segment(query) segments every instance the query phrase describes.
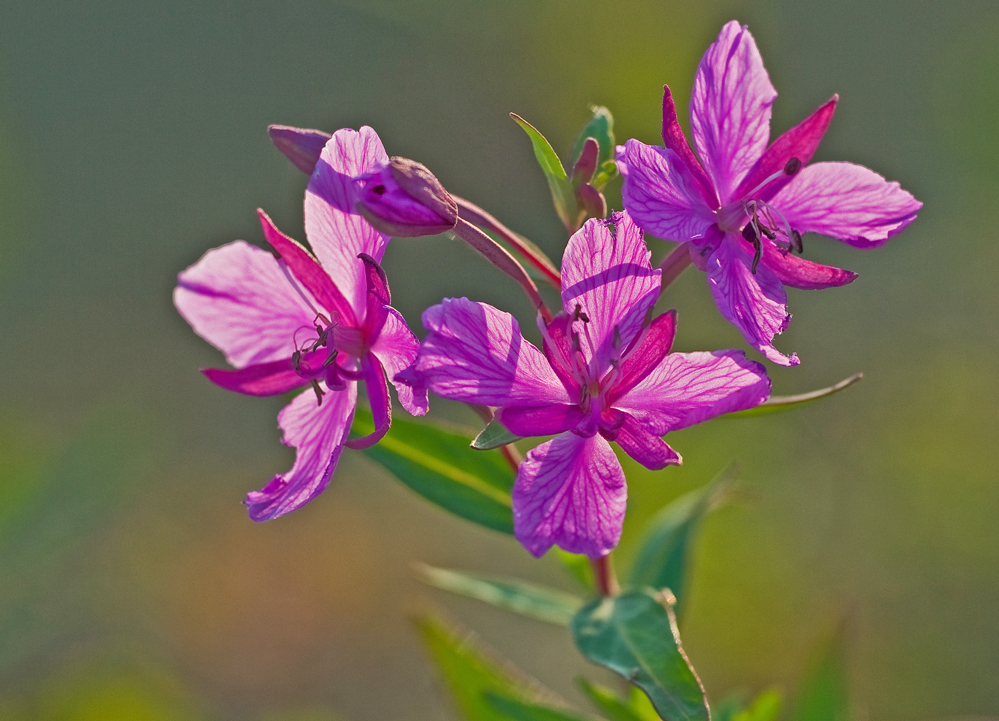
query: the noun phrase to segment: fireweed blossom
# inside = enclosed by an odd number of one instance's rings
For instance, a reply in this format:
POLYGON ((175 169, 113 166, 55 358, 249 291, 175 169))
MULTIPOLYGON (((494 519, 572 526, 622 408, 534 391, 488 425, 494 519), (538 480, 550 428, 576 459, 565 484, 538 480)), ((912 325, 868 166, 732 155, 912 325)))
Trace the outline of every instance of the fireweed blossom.
MULTIPOLYGON (((371 227, 354 209, 360 189, 354 178, 378 169, 389 160, 375 131, 365 126, 359 131, 341 129, 324 145, 305 194, 305 232, 315 256, 277 229, 265 213, 258 210, 266 239, 279 257, 240 240, 210 251, 197 263, 180 274, 173 298, 177 309, 199 335, 222 351, 235 370, 209 369, 203 371, 210 380, 225 389, 264 397, 310 386, 277 415, 284 443, 297 449, 291 471, 277 475, 258 492, 249 492, 245 502, 254 521, 270 520, 305 505, 328 485, 344 446, 361 449, 378 441, 390 427, 391 403, 387 381, 414 361, 419 345, 400 313, 391 307, 388 284, 379 264, 389 238, 371 227), (365 384, 375 425, 372 435, 348 441, 360 381, 365 384)), ((401 405, 416 416, 427 412, 427 392, 394 382, 401 405)))
POLYGON ((660 438, 667 433, 731 411, 756 406, 769 396, 770 383, 762 366, 736 350, 669 354, 675 330, 675 311, 647 321, 660 292, 660 271, 652 268, 640 229, 622 212, 609 222, 592 218, 570 238, 562 263, 562 310, 547 327, 542 322, 543 350, 525 340, 514 317, 489 305, 464 299, 446 299, 422 314, 428 333, 414 366, 402 376, 447 398, 499 408, 497 418, 510 432, 522 436, 557 435, 529 452, 520 467, 512 494, 516 538, 535 556, 543 555, 554 543, 568 551, 599 558, 611 551, 620 537, 627 496, 624 472, 609 443, 613 440, 633 458, 651 470, 682 462, 680 456, 660 438))
POLYGON ((844 162, 821 162, 808 165, 832 118, 839 97, 835 96, 769 146, 771 107, 776 96, 751 33, 734 21, 728 23, 700 61, 691 98, 691 130, 700 163, 682 133, 669 87, 664 88, 662 147, 650 146, 633 139, 617 149, 617 161, 624 179, 623 192, 624 206, 643 230, 662 238, 686 243, 693 263, 705 273, 721 314, 740 329, 748 342, 770 360, 781 365, 797 365, 797 355, 785 356, 773 347, 772 340, 789 323, 784 286, 812 289, 843 285, 857 278, 855 273, 801 259, 801 233, 812 232, 827 235, 859 248, 878 247, 911 223, 922 204, 897 184, 862 166, 844 162))

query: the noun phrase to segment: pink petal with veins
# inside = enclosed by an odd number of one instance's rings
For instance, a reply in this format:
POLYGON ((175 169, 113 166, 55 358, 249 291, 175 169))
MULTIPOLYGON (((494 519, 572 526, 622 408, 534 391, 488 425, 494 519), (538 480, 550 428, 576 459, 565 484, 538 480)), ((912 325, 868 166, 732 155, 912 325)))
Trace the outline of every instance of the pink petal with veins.
POLYGON ((387 377, 395 387, 401 405, 412 415, 424 415, 428 409, 427 391, 425 387, 415 388, 396 377, 415 362, 419 349, 419 341, 409 328, 403 316, 396 310, 390 307, 386 309, 385 321, 377 339, 371 348, 371 353, 375 355, 384 367, 387 377))

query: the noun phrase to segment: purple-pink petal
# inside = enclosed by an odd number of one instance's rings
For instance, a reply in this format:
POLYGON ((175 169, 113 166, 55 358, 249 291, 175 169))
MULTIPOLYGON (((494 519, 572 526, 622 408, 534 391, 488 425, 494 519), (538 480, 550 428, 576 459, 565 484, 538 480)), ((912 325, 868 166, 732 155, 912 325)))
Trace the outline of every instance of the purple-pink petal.
POLYGON ((863 166, 845 162, 822 162, 806 166, 770 203, 781 211, 794 230, 824 234, 860 248, 878 247, 913 221, 922 204, 896 182, 890 182, 877 173, 863 166))
POLYGON ((444 397, 465 402, 496 406, 517 404, 536 405, 571 402, 564 388, 542 352, 525 340, 514 317, 491 306, 461 298, 443 300, 441 304, 428 308, 423 315, 423 324, 429 332, 421 347, 413 373, 423 384, 444 397))
POLYGON ((419 341, 409 328, 403 316, 396 310, 390 307, 385 309, 386 314, 384 323, 378 336, 370 350, 378 359, 385 369, 386 375, 395 387, 401 405, 412 415, 424 415, 428 409, 427 391, 425 387, 415 388, 396 377, 414 363, 417 357, 420 345, 419 341))
POLYGON ((496 418, 513 434, 524 437, 554 435, 575 428, 585 419, 579 405, 557 404, 534 406, 516 405, 503 407, 497 411, 496 418))
POLYGON ((317 495, 328 485, 348 434, 356 404, 356 383, 349 381, 345 390, 326 393, 320 405, 311 389, 299 394, 278 414, 278 423, 284 433, 283 443, 296 449, 295 463, 288 472, 275 476, 263 489, 248 494, 245 502, 248 507, 250 518, 255 521, 271 520, 299 508, 317 495))
POLYGON ((374 428, 373 432, 365 436, 348 440, 343 444, 352 449, 361 449, 368 448, 377 443, 388 432, 392 418, 392 404, 384 369, 376 357, 368 352, 361 360, 361 370, 364 380, 373 420, 374 428))
POLYGON ((711 181, 703 169, 690 147, 679 123, 675 105, 670 88, 665 84, 663 102, 663 121, 662 134, 665 148, 673 151, 685 164, 696 181, 705 202, 711 209, 717 209, 719 205, 717 194, 711 181))
POLYGON ((707 260, 707 280, 717 306, 724 317, 742 332, 747 342, 774 363, 787 366, 797 365, 799 361, 796 355, 786 356, 775 349, 772 343, 774 336, 784 331, 791 317, 786 308, 786 295, 783 285, 774 273, 762 262, 757 265, 756 272, 752 273, 752 254, 742 247, 743 239, 728 233, 724 240, 707 260))
POLYGON ((626 356, 620 365, 618 376, 609 390, 609 402, 613 403, 614 399, 625 394, 658 366, 670 351, 676 331, 676 311, 672 310, 655 318, 644 332, 633 349, 626 356))
POLYGON ((676 353, 668 355, 659 366, 628 393, 615 402, 615 406, 634 416, 649 432, 659 436, 709 419, 727 413, 759 405, 769 397, 770 383, 762 364, 747 359, 742 351, 728 350, 712 352, 676 353))
POLYGON ((336 285, 352 305, 359 322, 364 312, 366 291, 363 264, 357 257, 363 252, 380 263, 389 237, 374 229, 354 208, 360 193, 355 177, 374 171, 389 160, 375 131, 366 126, 357 131, 346 129, 338 130, 327 143, 311 177, 305 196, 305 222, 306 236, 315 254, 336 285))
POLYGON ((282 270, 280 263, 268 252, 240 240, 209 251, 195 264, 179 274, 173 301, 178 311, 199 335, 224 353, 227 361, 238 369, 248 365, 289 359, 295 349, 294 333, 301 328, 311 328, 317 304, 307 290, 297 291, 282 270))
POLYGON ((707 50, 698 67, 691 98, 691 126, 693 139, 704 168, 713 180, 721 203, 726 204, 738 198, 733 192, 766 149, 769 140, 771 108, 776 95, 754 40, 746 27, 733 20, 723 27, 717 40, 707 50))
MULTIPOLYGON (((819 289, 845 285, 856 279, 858 274, 851 271, 819 264, 788 252, 779 250, 770 239, 763 239, 761 242, 762 252, 761 264, 766 265, 784 285, 802 289, 819 289)), ((748 242, 742 241, 747 254, 752 247, 748 242)))
POLYGON ((781 172, 792 158, 796 158, 803 167, 811 160, 833 117, 839 96, 834 95, 831 99, 821 106, 803 121, 783 134, 771 144, 734 193, 734 197, 743 198, 771 176, 780 173, 777 179, 766 184, 764 190, 753 194, 753 198, 768 201, 794 178, 781 172))
POLYGON ((512 493, 515 536, 533 556, 540 557, 554 544, 565 550, 595 558, 604 556, 615 547, 620 537, 626 506, 627 492, 625 478, 619 462, 607 441, 599 435, 583 438, 571 433, 564 433, 530 451, 521 465, 512 493))
POLYGON ((647 145, 630 138, 625 145, 617 147, 617 163, 624 180, 622 192, 625 207, 635 222, 646 232, 663 239, 681 241, 703 241, 716 219, 712 210, 705 201, 695 178, 688 167, 675 152, 667 148, 647 145))
POLYGON ((228 390, 254 396, 267 396, 285 393, 305 385, 307 381, 296 371, 290 358, 285 360, 252 365, 236 370, 208 368, 201 371, 211 381, 217 385, 228 390))
POLYGON ((270 125, 267 132, 273 143, 295 166, 307 175, 311 175, 319 159, 323 149, 330 138, 330 134, 322 131, 282 125, 270 125))
POLYGON ((618 213, 611 217, 611 225, 600 219, 590 219, 570 238, 563 255, 561 271, 562 283, 561 294, 566 314, 573 318, 577 308, 587 318, 574 326, 580 333, 581 347, 595 377, 599 377, 614 359, 628 347, 640 331, 649 312, 659 296, 661 271, 651 268, 650 252, 644 242, 641 231, 626 213, 618 213))
POLYGON ((356 325, 353 309, 316 259, 303 247, 291 238, 280 231, 265 212, 258 208, 258 214, 266 240, 280 255, 282 261, 286 264, 293 275, 310 293, 332 317, 331 319, 352 326, 356 325))
POLYGON ((657 435, 650 432, 633 416, 626 413, 624 423, 617 429, 614 441, 632 458, 650 470, 660 470, 669 465, 678 465, 682 463, 681 456, 657 435))

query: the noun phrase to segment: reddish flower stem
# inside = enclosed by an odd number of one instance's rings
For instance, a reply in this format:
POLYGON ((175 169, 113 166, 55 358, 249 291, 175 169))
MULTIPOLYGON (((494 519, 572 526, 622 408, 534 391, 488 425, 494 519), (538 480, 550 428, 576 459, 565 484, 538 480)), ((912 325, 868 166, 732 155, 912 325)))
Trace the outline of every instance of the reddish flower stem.
POLYGON ((521 264, 505 249, 480 229, 462 218, 458 218, 457 222, 452 231, 458 237, 469 245, 498 268, 516 281, 523 289, 546 324, 552 322, 552 315, 541 297, 535 284, 521 264))
POLYGON ((681 243, 675 247, 671 251, 657 267, 662 271, 661 282, 661 293, 665 291, 667 288, 692 262, 689 249, 687 243, 681 243))
POLYGON ((486 211, 468 200, 451 195, 457 205, 459 217, 499 236, 519 253, 535 268, 542 274, 547 282, 557 289, 561 289, 561 277, 557 269, 551 265, 547 258, 539 257, 529 245, 525 243, 524 239, 486 211))
POLYGON ((590 559, 594 577, 598 592, 603 596, 608 597, 618 595, 620 588, 612 564, 610 554, 602 557, 590 559))

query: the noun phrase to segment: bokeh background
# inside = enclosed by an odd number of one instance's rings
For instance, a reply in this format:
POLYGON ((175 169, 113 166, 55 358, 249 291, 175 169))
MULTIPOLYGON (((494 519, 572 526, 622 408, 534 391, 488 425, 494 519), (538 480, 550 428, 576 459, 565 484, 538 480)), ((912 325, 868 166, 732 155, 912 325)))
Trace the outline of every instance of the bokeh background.
MULTIPOLYGON (((712 696, 777 684, 792 694, 817 645, 846 617, 851 688, 858 718, 889 721, 999 713, 999 371, 998 361, 999 6, 987 0, 620 0, 397 1, 9 0, 0 11, 0 719, 409 720, 455 717, 412 633, 411 614, 441 606, 532 675, 573 700, 572 678, 588 669, 563 631, 424 589, 411 576, 414 560, 572 585, 554 559, 533 560, 510 539, 471 526, 426 504, 357 452, 345 454, 333 485, 307 509, 263 526, 248 521, 240 500, 292 462, 274 423, 283 399, 242 398, 211 386, 196 370, 223 360, 179 319, 170 302, 176 274, 210 248, 237 238, 262 243, 254 209, 262 205, 284 230, 300 238, 305 180, 268 142, 269 122, 332 129, 371 124, 391 152, 422 160, 454 191, 481 204, 558 258, 564 238, 525 136, 506 116, 516 110, 566 153, 593 102, 615 114, 618 138, 657 142, 663 82, 685 106, 699 56, 729 18, 750 24, 778 93, 772 127, 781 133, 837 91, 842 101, 817 159, 851 159, 899 181, 926 204, 912 227, 880 250, 865 252, 807 236, 808 257, 860 271, 860 280, 840 290, 789 292, 795 320, 777 345, 803 357, 799 369, 771 368, 776 393, 809 391, 863 370, 865 381, 823 404, 772 418, 718 421, 671 436, 686 465, 654 474, 628 466, 631 508, 618 563, 626 567, 638 527, 666 501, 707 481, 733 458, 743 466, 743 500, 711 516, 698 547, 684 641, 712 696)), ((441 238, 393 241, 385 259, 397 305, 416 326, 421 309, 447 295, 469 295, 530 316, 515 287, 454 241, 441 238)), ((719 318, 701 274, 688 272, 663 301, 680 309, 680 350, 745 347, 739 334, 719 318)), ((438 401, 440 416, 474 428, 472 416, 438 401)))

